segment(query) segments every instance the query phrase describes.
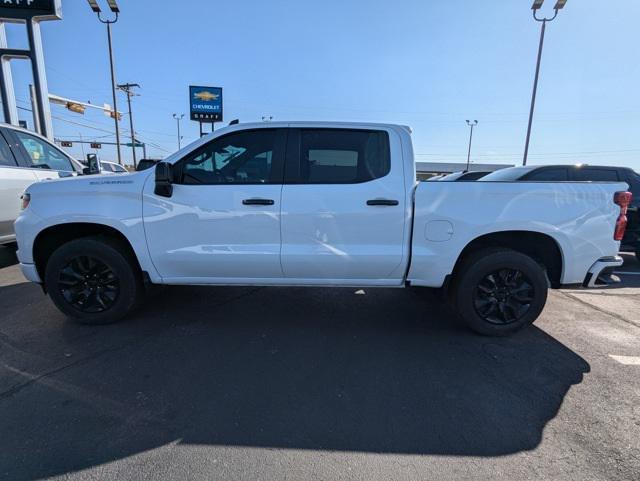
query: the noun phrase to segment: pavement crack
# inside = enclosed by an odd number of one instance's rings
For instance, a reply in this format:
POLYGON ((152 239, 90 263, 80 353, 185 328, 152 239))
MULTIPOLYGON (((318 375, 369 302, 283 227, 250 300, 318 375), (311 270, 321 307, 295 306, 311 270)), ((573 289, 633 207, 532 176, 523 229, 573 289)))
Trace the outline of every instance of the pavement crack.
MULTIPOLYGON (((168 326, 165 328, 154 331, 149 335, 141 338, 137 338, 131 341, 115 347, 104 349, 93 354, 79 359, 75 361, 37 375, 32 375, 25 373, 21 373, 29 378, 25 382, 14 385, 10 388, 0 392, 0 401, 4 400, 11 397, 25 388, 44 379, 69 369, 89 362, 99 358, 104 355, 122 350, 135 345, 144 343, 151 338, 160 335, 174 326, 168 326)), ((262 287, 257 287, 232 298, 226 300, 211 307, 215 309, 249 296, 264 288, 262 287)), ((3 363, 4 367, 10 370, 18 372, 17 370, 8 365, 3 363)), ((200 318, 192 322, 203 322, 200 318)))
MULTIPOLYGON (((23 389, 41 380, 71 368, 91 361, 100 357, 105 354, 123 349, 132 345, 136 342, 133 342, 113 348, 107 349, 97 352, 92 355, 82 358, 70 363, 37 375, 22 374, 26 376, 31 376, 29 379, 6 390, 0 392, 0 401, 9 398, 23 389)), ((15 372, 15 369, 5 364, 4 367, 15 372)))
POLYGON ((604 314, 615 318, 619 320, 632 325, 636 327, 640 327, 640 323, 636 321, 626 318, 620 315, 601 308, 579 298, 579 297, 567 292, 560 291, 558 293, 575 301, 583 305, 593 309, 599 312, 604 314))

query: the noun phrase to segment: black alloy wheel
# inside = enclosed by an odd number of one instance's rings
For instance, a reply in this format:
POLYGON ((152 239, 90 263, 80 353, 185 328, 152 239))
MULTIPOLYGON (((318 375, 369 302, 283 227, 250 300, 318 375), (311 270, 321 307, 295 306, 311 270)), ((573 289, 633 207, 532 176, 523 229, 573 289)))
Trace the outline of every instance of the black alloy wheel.
POLYGON ((70 318, 82 323, 95 325, 113 323, 127 316, 142 299, 144 291, 140 267, 129 246, 124 241, 103 235, 95 235, 71 240, 58 247, 50 256, 45 266, 44 279, 45 288, 56 307, 70 318))
POLYGON ((504 325, 514 323, 523 318, 529 311, 535 295, 533 284, 521 270, 510 268, 504 268, 486 275, 477 285, 473 299, 474 307, 479 316, 490 323, 504 325))
POLYGON ((99 313, 110 309, 116 302, 120 292, 120 282, 112 268, 97 258, 89 256, 79 256, 70 259, 66 266, 59 271, 58 287, 63 297, 73 308, 85 313, 99 313))
POLYGON ((531 324, 539 317, 546 303, 549 283, 544 266, 526 254, 505 247, 485 247, 465 256, 456 269, 451 287, 450 300, 454 311, 465 324, 479 334, 491 336, 506 336, 531 324))

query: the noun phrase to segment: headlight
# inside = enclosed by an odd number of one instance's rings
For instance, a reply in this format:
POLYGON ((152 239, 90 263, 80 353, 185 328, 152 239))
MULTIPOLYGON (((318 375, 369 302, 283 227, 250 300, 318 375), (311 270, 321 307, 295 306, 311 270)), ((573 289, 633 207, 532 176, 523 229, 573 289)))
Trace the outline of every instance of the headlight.
POLYGON ((31 195, 28 193, 24 193, 21 197, 21 206, 22 210, 24 210, 29 206, 31 198, 31 195))

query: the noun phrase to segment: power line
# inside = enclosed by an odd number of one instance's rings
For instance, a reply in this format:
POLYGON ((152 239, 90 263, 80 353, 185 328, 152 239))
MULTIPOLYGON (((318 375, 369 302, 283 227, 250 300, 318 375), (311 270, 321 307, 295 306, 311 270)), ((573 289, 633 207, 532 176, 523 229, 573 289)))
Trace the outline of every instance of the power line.
MULTIPOLYGON (((60 117, 56 116, 52 116, 52 118, 71 124, 78 126, 80 126, 98 131, 105 132, 110 135, 98 137, 95 138, 104 138, 114 136, 114 132, 96 127, 86 124, 70 120, 60 117)), ((161 151, 167 153, 171 153, 171 151, 164 148, 157 144, 157 143, 145 141, 143 138, 137 138, 144 143, 161 151)), ((32 110, 27 108, 18 106, 18 109, 31 112, 32 110)))

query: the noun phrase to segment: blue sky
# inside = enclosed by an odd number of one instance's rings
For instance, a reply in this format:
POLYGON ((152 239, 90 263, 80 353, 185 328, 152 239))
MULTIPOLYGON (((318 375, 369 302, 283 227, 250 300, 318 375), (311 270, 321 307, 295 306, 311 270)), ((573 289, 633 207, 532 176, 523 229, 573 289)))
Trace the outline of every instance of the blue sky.
MULTIPOLYGON (((184 143, 198 138, 198 124, 188 120, 188 84, 224 87, 225 120, 255 121, 270 115, 276 120, 330 120, 391 122, 412 125, 419 161, 465 161, 468 137, 465 119, 478 119, 472 158, 476 162, 521 163, 540 26, 531 19, 530 0, 448 1, 403 0, 387 1, 188 0, 171 2, 118 0, 123 14, 113 29, 117 81, 140 83, 140 96, 133 99, 136 130, 148 144, 151 156, 163 156, 177 148, 176 126, 171 113, 186 113, 183 127, 184 143)), ((640 1, 622 0, 612 3, 593 0, 570 0, 554 22, 548 25, 530 154, 530 163, 596 163, 631 166, 640 171, 640 56, 638 28, 640 1)), ((111 101, 106 32, 84 0, 63 0, 63 21, 47 22, 42 26, 50 93, 100 104, 111 101)), ((113 140, 113 122, 98 111, 79 115, 53 105, 55 137, 113 140)), ((29 68, 25 62, 13 62, 19 106, 28 107, 29 68)), ((20 27, 9 26, 9 39, 14 47, 26 43, 20 27)), ((99 153, 106 160, 115 158, 114 149, 104 148, 99 153)), ((119 96, 119 110, 126 111, 124 94, 119 96)), ((70 152, 81 158, 82 152, 76 143, 70 152)), ((554 0, 546 0, 545 11, 551 12, 554 0)), ((130 149, 123 149, 125 161, 131 158, 130 149)), ((29 111, 19 114, 31 123, 29 111)))

